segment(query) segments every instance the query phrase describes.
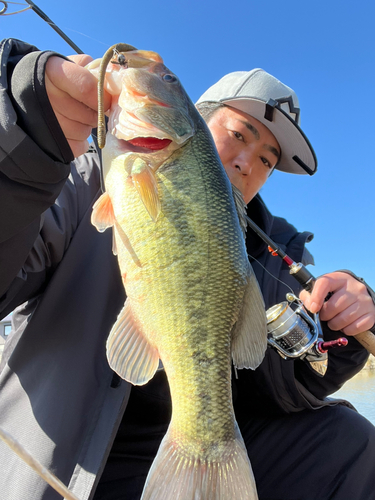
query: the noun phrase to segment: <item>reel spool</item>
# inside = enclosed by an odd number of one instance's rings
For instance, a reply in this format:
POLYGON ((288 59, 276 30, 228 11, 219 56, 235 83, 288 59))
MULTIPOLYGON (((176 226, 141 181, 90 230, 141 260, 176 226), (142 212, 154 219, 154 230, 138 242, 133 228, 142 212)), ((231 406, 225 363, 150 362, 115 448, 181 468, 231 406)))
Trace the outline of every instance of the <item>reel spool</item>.
POLYGON ((314 315, 314 319, 310 317, 297 297, 291 294, 287 294, 288 301, 282 302, 273 306, 266 311, 268 337, 267 341, 269 345, 275 349, 284 360, 301 358, 308 362, 311 368, 322 376, 325 374, 327 367, 327 351, 322 349, 323 337, 318 313, 314 315), (290 302, 298 304, 297 308, 293 309, 289 304, 290 302))
POLYGON ((293 358, 291 359, 302 357, 316 342, 321 334, 320 329, 320 321, 318 326, 305 311, 302 304, 294 311, 286 301, 269 308, 266 313, 267 319, 268 343, 277 350, 284 359, 293 358))

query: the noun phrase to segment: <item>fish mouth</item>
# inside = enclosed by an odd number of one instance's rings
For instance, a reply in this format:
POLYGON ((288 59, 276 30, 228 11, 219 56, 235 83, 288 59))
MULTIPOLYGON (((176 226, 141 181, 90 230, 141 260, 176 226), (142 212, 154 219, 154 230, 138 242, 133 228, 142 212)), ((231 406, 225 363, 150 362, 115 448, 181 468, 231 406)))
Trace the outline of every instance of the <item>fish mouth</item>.
POLYGON ((167 138, 148 137, 140 136, 127 140, 123 138, 119 138, 114 135, 111 136, 117 140, 117 146, 120 154, 132 153, 151 154, 155 154, 163 150, 168 148, 173 141, 167 138))
POLYGON ((149 153, 156 152, 166 149, 173 141, 178 144, 182 140, 178 137, 173 137, 167 132, 162 130, 154 125, 137 117, 135 113, 126 109, 121 108, 121 106, 117 106, 115 111, 109 119, 108 129, 122 144, 121 149, 127 149, 133 152, 149 153))
POLYGON ((171 144, 172 140, 170 139, 162 139, 154 137, 136 137, 136 138, 126 141, 133 146, 153 151, 158 151, 162 150, 166 148, 171 144))

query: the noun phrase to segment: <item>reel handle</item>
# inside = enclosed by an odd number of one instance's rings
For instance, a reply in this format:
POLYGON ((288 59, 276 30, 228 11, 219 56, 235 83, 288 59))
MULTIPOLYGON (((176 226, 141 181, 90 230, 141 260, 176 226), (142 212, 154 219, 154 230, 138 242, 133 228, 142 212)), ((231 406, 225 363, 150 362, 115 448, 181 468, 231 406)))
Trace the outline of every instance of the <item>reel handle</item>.
POLYGON ((318 341, 317 348, 321 353, 325 353, 329 350, 333 348, 345 346, 348 344, 348 340, 344 337, 342 337, 332 341, 323 341, 319 342, 318 341))

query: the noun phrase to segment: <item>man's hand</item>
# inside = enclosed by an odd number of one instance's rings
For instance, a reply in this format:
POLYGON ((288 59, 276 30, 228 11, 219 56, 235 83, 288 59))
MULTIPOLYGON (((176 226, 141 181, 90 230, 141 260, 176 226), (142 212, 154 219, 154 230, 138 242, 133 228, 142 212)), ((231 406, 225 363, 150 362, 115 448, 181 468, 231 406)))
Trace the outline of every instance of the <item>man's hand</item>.
MULTIPOLYGON (((56 56, 52 57, 47 61, 45 78, 46 90, 51 104, 58 121, 75 157, 85 153, 88 148, 88 138, 93 127, 97 127, 97 79, 84 67, 93 59, 87 55, 78 55, 69 57, 72 63, 56 56)), ((108 93, 104 91, 104 109, 106 110, 110 107, 111 99, 108 93)))
POLYGON ((364 284, 363 284, 348 274, 343 272, 334 272, 322 276, 317 280, 311 294, 305 291, 300 292, 300 297, 307 309, 314 313, 320 312, 320 319, 328 322, 328 327, 332 330, 337 331, 341 330, 346 335, 355 335, 365 331, 373 327, 375 323, 375 306, 364 284), (330 291, 334 294, 325 303, 325 298, 330 291))

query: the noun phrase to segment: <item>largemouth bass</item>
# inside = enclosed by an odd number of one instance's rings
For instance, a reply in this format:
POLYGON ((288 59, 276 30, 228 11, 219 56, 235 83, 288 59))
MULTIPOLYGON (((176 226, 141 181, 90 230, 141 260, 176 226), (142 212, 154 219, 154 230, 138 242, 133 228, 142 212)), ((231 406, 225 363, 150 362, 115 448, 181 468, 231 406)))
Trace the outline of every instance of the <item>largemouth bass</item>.
MULTIPOLYGON (((142 500, 255 500, 257 496, 251 465, 234 416, 231 391, 231 359, 237 368, 256 368, 262 361, 266 347, 266 322, 263 300, 247 256, 241 218, 244 207, 237 192, 233 196, 233 189, 218 156, 214 143, 206 125, 175 75, 166 67, 158 53, 131 50, 124 53, 115 51, 107 70, 105 84, 114 97, 103 154, 105 192, 93 207, 92 222, 100 232, 112 226, 114 235, 114 251, 117 255, 127 297, 124 307, 110 333, 107 343, 107 354, 110 366, 123 378, 133 384, 143 385, 153 377, 161 361, 169 381, 173 407, 171 422, 146 480, 142 500)), ((89 68, 95 73, 99 64, 93 62, 89 68)))

